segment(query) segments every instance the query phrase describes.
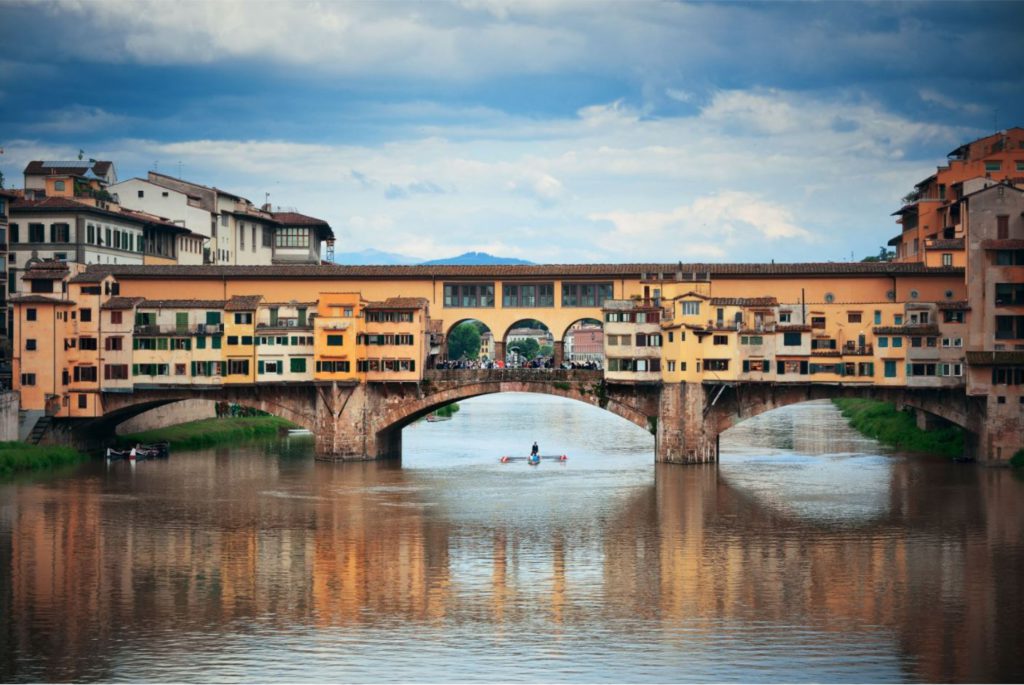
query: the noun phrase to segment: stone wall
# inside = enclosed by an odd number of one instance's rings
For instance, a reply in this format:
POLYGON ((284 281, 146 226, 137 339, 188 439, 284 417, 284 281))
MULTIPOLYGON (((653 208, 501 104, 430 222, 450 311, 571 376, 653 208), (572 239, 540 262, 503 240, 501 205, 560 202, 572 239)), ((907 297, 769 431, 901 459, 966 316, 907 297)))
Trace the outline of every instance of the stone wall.
POLYGON ((208 400, 185 400, 176 402, 145 412, 123 422, 116 429, 117 434, 122 435, 152 430, 182 423, 211 418, 215 417, 215 403, 208 400))
POLYGON ((0 441, 15 441, 19 439, 19 396, 17 392, 10 391, 0 392, 0 441))

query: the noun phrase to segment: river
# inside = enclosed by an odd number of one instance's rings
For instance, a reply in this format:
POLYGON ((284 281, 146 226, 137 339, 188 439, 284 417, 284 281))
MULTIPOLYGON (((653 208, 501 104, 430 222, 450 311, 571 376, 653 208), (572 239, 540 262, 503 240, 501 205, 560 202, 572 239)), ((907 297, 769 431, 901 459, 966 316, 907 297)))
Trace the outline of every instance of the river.
POLYGON ((1010 472, 892 453, 850 430, 829 402, 790 406, 744 422, 724 435, 719 466, 654 465, 652 435, 600 409, 547 396, 499 395, 467 401, 451 421, 416 424, 405 429, 403 461, 342 464, 314 463, 311 438, 291 438, 172 455, 168 461, 84 465, 68 472, 23 478, 0 486, 0 681, 717 682, 1019 681, 1024 678, 1024 482, 1010 472), (568 461, 499 463, 500 455, 524 456, 535 439, 545 455, 567 454, 568 461))

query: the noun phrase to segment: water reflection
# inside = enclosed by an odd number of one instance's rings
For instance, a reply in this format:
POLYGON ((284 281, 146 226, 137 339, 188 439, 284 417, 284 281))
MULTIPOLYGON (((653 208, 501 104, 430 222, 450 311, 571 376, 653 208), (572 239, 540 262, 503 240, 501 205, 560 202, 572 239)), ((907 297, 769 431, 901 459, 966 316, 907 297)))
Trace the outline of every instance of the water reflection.
POLYGON ((890 455, 856 436, 838 437, 829 405, 798 406, 740 426, 726 438, 721 467, 652 466, 650 435, 597 409, 546 398, 492 397, 466 403, 454 421, 407 428, 404 464, 317 464, 307 439, 185 454, 131 469, 90 464, 75 475, 0 487, 0 659, 1 680, 690 681, 947 681, 1012 680, 1022 676, 1019 632, 1024 615, 1024 595, 1017 581, 1024 564, 1024 486, 1008 473, 890 455), (566 463, 499 464, 498 457, 533 441, 571 453, 566 463))

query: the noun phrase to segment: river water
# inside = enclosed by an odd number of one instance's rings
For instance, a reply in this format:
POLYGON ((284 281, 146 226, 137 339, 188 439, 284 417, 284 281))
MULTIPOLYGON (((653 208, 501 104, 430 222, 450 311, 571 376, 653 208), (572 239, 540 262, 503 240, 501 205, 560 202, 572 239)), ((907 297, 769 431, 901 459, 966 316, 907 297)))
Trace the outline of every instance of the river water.
POLYGON ((0 681, 354 681, 358 682, 1019 681, 1024 675, 1024 482, 1007 471, 892 454, 850 430, 830 403, 799 404, 748 420, 724 435, 719 466, 655 466, 651 435, 598 408, 546 396, 498 395, 467 401, 451 421, 415 424, 404 431, 404 459, 398 463, 315 464, 309 437, 174 454, 166 462, 87 464, 74 470, 0 484, 0 681), (534 439, 546 454, 568 454, 568 461, 499 463, 501 455, 524 456, 534 439))

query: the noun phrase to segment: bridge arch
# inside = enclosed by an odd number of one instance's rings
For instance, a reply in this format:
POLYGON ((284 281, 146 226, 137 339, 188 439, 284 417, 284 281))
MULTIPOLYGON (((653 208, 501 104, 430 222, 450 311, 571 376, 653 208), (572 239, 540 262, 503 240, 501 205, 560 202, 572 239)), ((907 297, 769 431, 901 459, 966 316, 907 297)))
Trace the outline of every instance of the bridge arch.
POLYGON ((537 371, 507 370, 503 378, 494 378, 495 373, 454 372, 448 376, 466 375, 464 380, 432 384, 430 392, 389 405, 382 411, 375 414, 374 428, 378 451, 397 455, 401 450, 401 429, 447 404, 480 396, 506 392, 534 393, 560 397, 600 407, 652 433, 656 425, 656 401, 642 394, 633 397, 608 394, 599 372, 582 374, 577 372, 572 380, 561 381, 550 378, 551 374, 537 371), (537 378, 530 379, 531 374, 537 378))

